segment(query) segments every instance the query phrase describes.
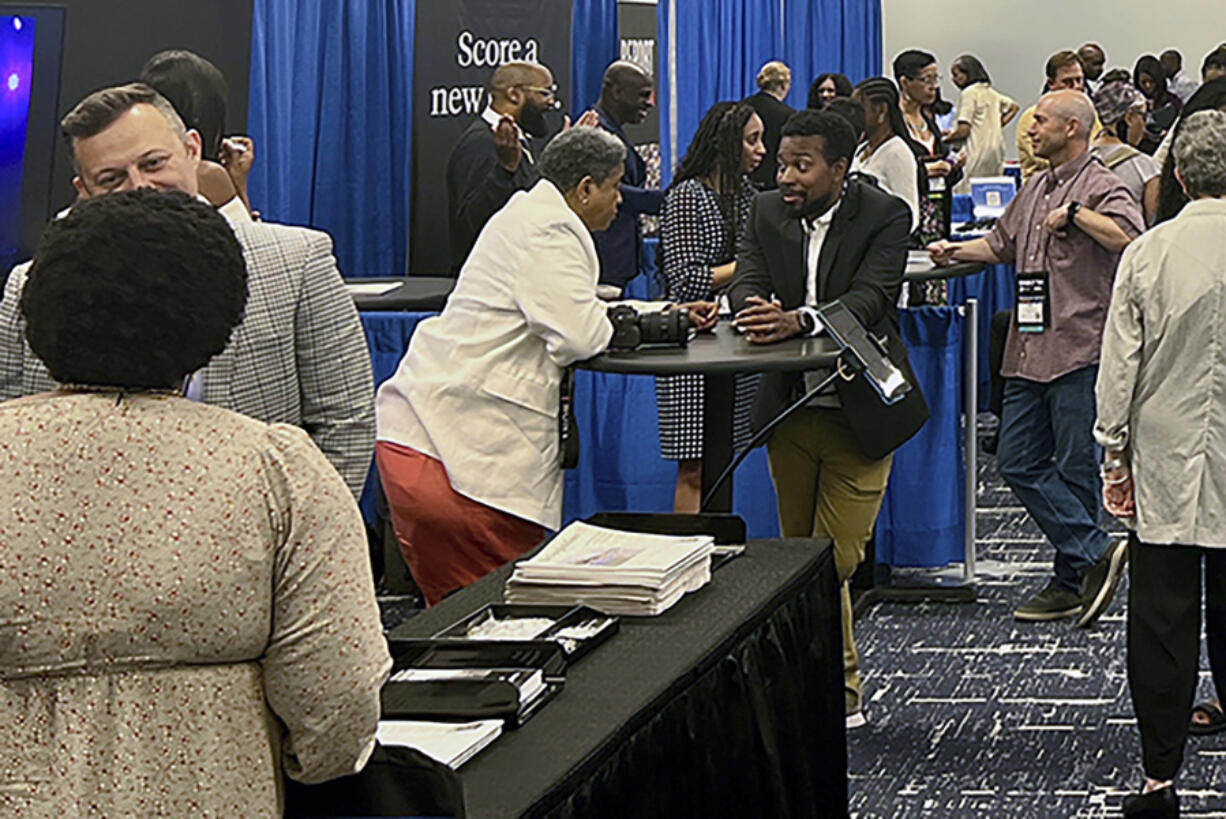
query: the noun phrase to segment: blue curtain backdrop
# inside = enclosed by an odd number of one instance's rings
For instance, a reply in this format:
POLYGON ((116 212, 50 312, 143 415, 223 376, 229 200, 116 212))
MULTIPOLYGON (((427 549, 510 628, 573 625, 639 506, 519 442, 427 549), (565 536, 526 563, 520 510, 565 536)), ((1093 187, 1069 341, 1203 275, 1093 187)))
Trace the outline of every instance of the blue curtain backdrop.
POLYGON ((781 58, 792 69, 793 83, 787 102, 795 108, 805 108, 809 84, 818 75, 825 72, 836 71, 846 74, 854 84, 867 77, 880 74, 882 69, 881 24, 881 3, 877 0, 785 0, 783 25, 784 47, 781 58))
POLYGON ((855 81, 881 72, 881 12, 879 0, 659 0, 660 84, 662 185, 667 183, 705 111, 716 101, 741 99, 756 91, 755 76, 762 64, 773 59, 782 60, 792 68, 793 88, 788 101, 795 107, 804 107, 809 82, 820 72, 841 71, 855 81))
POLYGON ((412 84, 412 51, 416 0, 367 0, 357 3, 340 0, 254 0, 248 123, 257 151, 249 182, 253 206, 269 221, 312 226, 331 233, 342 272, 348 276, 400 275, 406 268, 412 84))
POLYGON ((616 0, 574 0, 572 8, 572 25, 571 86, 574 99, 564 101, 574 119, 597 103, 600 93, 603 74, 607 66, 619 57, 618 21, 616 0))
POLYGON ((660 108, 661 150, 661 185, 667 185, 674 167, 680 160, 703 115, 712 104, 721 100, 739 100, 755 90, 756 73, 765 61, 780 58, 783 43, 779 0, 659 0, 657 8, 660 60, 658 100, 660 108), (670 15, 675 14, 675 29, 670 15))

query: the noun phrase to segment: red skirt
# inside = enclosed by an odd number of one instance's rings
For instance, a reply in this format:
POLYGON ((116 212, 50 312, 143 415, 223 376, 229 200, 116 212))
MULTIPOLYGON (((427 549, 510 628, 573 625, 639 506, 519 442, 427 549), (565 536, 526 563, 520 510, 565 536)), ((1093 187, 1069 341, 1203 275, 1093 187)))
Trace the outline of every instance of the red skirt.
POLYGON ((401 552, 428 605, 435 604, 451 591, 465 586, 539 545, 547 533, 543 526, 492 508, 459 494, 452 488, 442 462, 411 448, 380 440, 375 449, 380 478, 388 500, 393 525, 401 552))

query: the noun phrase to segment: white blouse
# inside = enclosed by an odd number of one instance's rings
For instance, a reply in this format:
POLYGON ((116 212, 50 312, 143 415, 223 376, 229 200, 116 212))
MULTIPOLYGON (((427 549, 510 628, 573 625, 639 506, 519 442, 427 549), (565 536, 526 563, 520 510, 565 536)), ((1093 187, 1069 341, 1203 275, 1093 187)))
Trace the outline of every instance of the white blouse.
POLYGON ((863 144, 854 157, 851 167, 851 172, 860 172, 874 176, 882 189, 904 201, 911 211, 911 231, 916 230, 919 221, 918 159, 901 137, 895 135, 870 152, 867 143, 863 144))

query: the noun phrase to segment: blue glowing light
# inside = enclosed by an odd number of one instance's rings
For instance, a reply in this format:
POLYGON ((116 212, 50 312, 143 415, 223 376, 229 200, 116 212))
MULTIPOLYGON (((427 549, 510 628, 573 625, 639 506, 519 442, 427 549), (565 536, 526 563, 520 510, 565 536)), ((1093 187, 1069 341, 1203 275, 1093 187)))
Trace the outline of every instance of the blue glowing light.
POLYGON ((14 72, 8 77, 7 86, 10 91, 16 91, 20 84, 20 79, 17 73, 14 72))
POLYGON ((13 28, 17 31, 21 31, 23 26, 20 17, 14 17, 12 22, 13 28))

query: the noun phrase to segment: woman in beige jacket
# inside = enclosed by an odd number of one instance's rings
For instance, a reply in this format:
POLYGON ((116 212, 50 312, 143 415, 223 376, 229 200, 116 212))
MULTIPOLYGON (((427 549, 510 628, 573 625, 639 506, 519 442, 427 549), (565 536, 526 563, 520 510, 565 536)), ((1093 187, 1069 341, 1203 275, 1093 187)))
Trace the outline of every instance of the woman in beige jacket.
POLYGON ((302 430, 269 424, 181 397, 186 378, 222 349, 245 307, 247 277, 241 249, 225 220, 205 204, 183 193, 141 190, 104 195, 81 203, 45 233, 21 297, 27 339, 61 387, 0 405, 0 475, 6 498, 0 509, 0 815, 10 817, 141 816, 275 816, 281 812, 282 774, 310 783, 359 771, 373 748, 381 685, 391 664, 379 622, 361 517, 346 484, 302 430))
POLYGON ((1226 214, 1226 112, 1204 111, 1185 119, 1173 146, 1177 173, 1191 200, 1178 216, 1132 242, 1121 259, 1105 329, 1097 388, 1096 438, 1107 451, 1102 469, 1106 510, 1131 523, 1128 629, 1128 676, 1141 733, 1146 781, 1142 794, 1124 800, 1124 815, 1178 816, 1178 800, 1172 783, 1181 763, 1197 683, 1203 565, 1208 652, 1221 699, 1226 678, 1226 377, 1226 214))

